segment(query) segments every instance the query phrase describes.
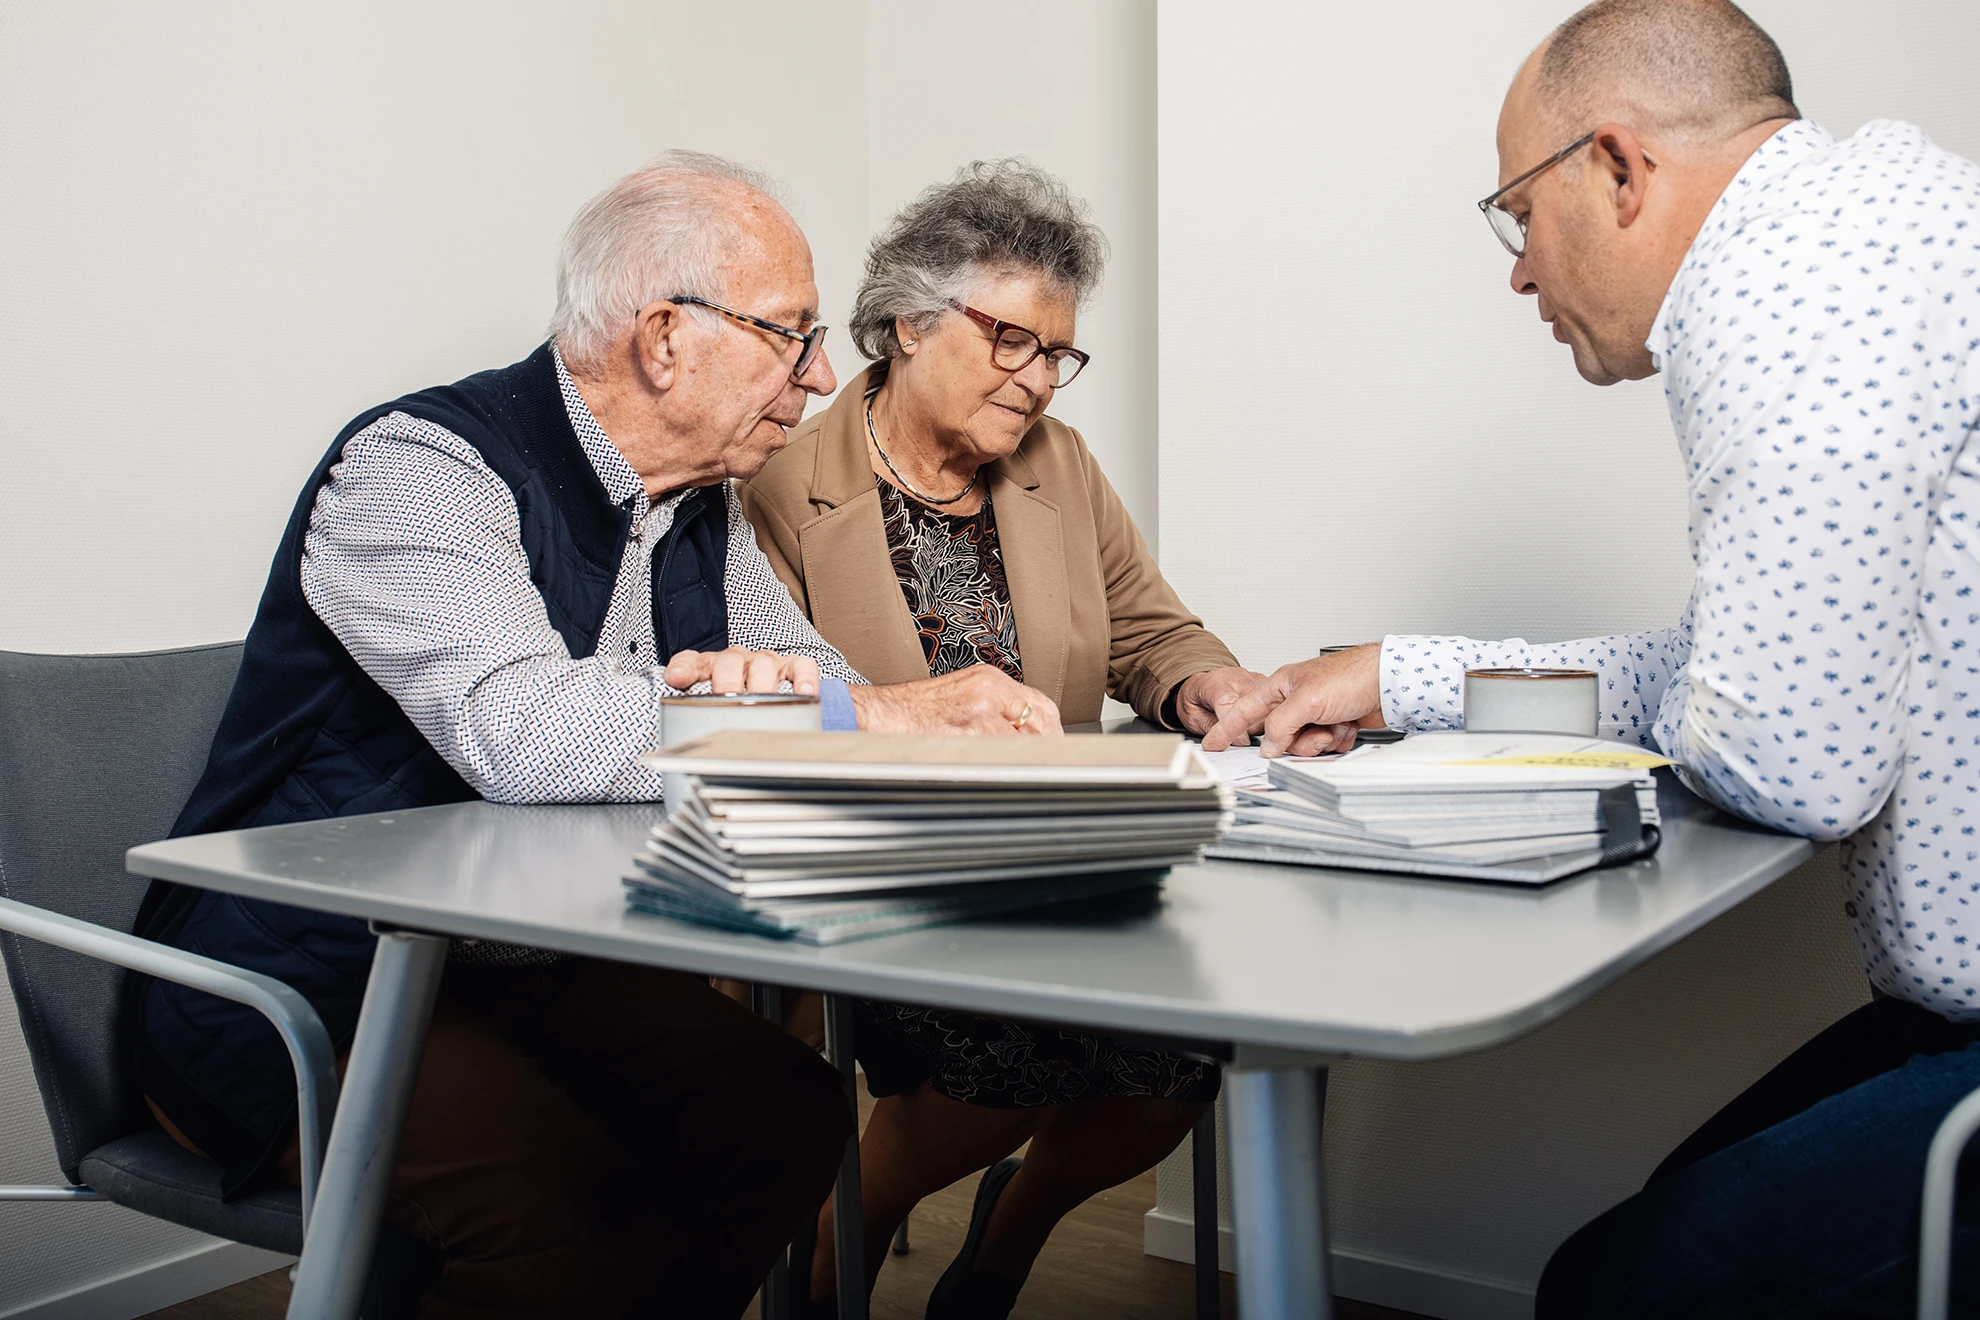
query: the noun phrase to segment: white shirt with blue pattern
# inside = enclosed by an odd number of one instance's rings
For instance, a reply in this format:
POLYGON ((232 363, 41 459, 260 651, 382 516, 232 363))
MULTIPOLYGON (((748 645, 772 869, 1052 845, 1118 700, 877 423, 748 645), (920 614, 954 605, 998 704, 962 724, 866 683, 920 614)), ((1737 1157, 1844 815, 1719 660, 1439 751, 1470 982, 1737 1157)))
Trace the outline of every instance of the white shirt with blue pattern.
MULTIPOLYGON (((500 802, 643 801, 661 798, 661 776, 636 758, 660 742, 660 698, 674 693, 662 680, 665 657, 656 657, 650 591, 653 552, 664 540, 684 492, 652 504, 641 479, 594 418, 560 357, 555 357, 563 401, 579 441, 614 504, 633 502, 634 521, 596 648, 590 657, 574 658, 551 623, 523 548, 517 504, 508 486, 465 440, 438 425, 394 411, 352 436, 317 494, 304 544, 300 579, 310 607, 452 767, 481 797, 500 802)), ((829 680, 864 682, 806 618, 765 558, 730 483, 724 483, 728 522, 725 588, 732 645, 813 657, 829 680)))
POLYGON ((1783 127, 1749 158, 1713 209, 1674 279, 1647 343, 1660 368, 1688 474, 1695 591, 1673 629, 1549 645, 1416 636, 1386 637, 1382 657, 1382 709, 1393 728, 1451 728, 1460 724, 1466 667, 1531 665, 1599 670, 1603 731, 1674 757, 1688 786, 1745 818, 1818 840, 1842 840, 1848 913, 1874 986, 1958 1020, 1980 1020, 1980 841, 1980 569, 1971 540, 1980 517, 1980 448, 1969 443, 1980 394, 1980 167, 1936 147, 1914 125, 1877 120, 1843 143, 1805 119, 1783 127))

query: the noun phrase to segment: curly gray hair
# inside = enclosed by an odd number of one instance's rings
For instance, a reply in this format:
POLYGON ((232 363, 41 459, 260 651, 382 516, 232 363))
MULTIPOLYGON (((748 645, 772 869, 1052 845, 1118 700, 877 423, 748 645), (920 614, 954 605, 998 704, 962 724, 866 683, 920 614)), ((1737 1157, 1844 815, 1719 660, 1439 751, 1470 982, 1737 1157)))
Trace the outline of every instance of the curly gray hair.
POLYGON ((851 316, 850 334, 857 349, 868 359, 893 359, 902 353, 896 330, 897 318, 921 332, 956 307, 972 283, 983 275, 1016 271, 1041 273, 1084 305, 1098 287, 1108 255, 1106 237, 1090 217, 1090 210, 1059 178, 1019 158, 970 162, 949 182, 931 186, 898 213, 871 244, 851 316))

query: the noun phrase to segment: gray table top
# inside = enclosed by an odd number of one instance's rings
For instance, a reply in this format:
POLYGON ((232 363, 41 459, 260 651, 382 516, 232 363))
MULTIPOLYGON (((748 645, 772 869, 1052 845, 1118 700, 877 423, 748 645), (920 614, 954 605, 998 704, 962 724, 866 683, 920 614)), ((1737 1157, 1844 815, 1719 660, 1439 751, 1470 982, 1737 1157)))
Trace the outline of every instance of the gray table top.
POLYGON ((504 806, 480 802, 175 839, 132 849, 128 868, 139 874, 426 930, 833 992, 1244 1046, 1394 1058, 1430 1058, 1478 1049, 1516 1037, 1557 1015, 1813 856, 1812 844, 1736 822, 1663 781, 1664 846, 1654 859, 1536 889, 1218 860, 1176 870, 1156 897, 990 920, 820 948, 709 929, 626 910, 620 880, 661 810, 658 806, 504 806))

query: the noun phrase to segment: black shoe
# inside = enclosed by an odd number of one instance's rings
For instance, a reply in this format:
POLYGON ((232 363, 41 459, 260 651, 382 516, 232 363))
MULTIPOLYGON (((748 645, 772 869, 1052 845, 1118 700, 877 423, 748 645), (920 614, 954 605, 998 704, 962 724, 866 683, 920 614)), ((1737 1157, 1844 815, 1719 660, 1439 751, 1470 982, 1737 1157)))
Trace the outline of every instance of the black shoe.
POLYGON ((997 1200, 1023 1162, 1019 1158, 1006 1158, 986 1170, 976 1192, 971 1220, 960 1252, 932 1289, 925 1314, 926 1320, 1005 1320, 1014 1306, 1023 1283, 996 1274, 978 1271, 973 1266, 997 1200))
POLYGON ((811 1299, 811 1283, 815 1256, 819 1243, 817 1218, 814 1214, 792 1244, 790 1278, 790 1313, 792 1320, 838 1320, 837 1298, 835 1294, 815 1301, 811 1299))

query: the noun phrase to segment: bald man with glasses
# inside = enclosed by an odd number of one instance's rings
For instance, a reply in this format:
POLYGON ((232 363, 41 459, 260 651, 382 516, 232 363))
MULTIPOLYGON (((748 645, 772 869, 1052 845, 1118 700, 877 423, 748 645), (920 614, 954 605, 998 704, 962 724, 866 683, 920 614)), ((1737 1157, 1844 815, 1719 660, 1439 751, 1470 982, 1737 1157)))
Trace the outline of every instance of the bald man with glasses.
MULTIPOLYGON (((1803 1047, 1684 1142, 1633 1196, 1570 1238, 1547 1267, 1536 1302, 1540 1318, 1908 1315, 1916 1272, 1917 1214, 1927 1146, 1944 1115, 1980 1081, 1980 854, 1973 814, 1980 795, 1980 578, 1970 541, 1980 504, 1980 170, 1899 121, 1874 121, 1843 142, 1798 114, 1786 65, 1773 41, 1727 0, 1602 0, 1571 17, 1524 64, 1497 124, 1501 187, 1479 204, 1513 261, 1512 281, 1595 385, 1661 375, 1689 481, 1695 588, 1685 615, 1669 630, 1548 645, 1400 635, 1282 669, 1243 698, 1204 742, 1212 749, 1257 733, 1267 755, 1339 749, 1367 722, 1409 730, 1459 727, 1466 668, 1533 665, 1599 670, 1604 733, 1669 755, 1687 786, 1732 813, 1815 840, 1840 841, 1849 918, 1876 998, 1803 1047)), ((1955 1283, 1965 1309, 1980 1307, 1980 1226, 1957 1235, 1955 1283)))

